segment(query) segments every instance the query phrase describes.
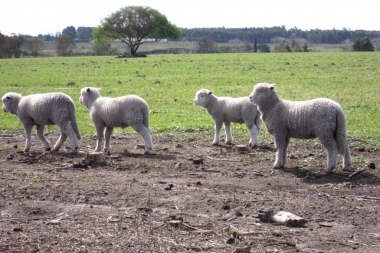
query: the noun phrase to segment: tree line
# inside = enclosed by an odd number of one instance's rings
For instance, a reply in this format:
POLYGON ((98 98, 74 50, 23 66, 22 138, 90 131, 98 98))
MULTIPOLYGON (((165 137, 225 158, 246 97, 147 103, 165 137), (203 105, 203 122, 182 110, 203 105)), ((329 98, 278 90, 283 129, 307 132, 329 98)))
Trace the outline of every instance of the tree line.
MULTIPOLYGON (((227 43, 232 40, 249 41, 247 42, 254 43, 255 39, 260 43, 271 43, 273 38, 277 37, 290 38, 302 38, 313 44, 339 44, 343 43, 347 40, 354 41, 357 39, 368 37, 370 39, 380 38, 380 31, 356 30, 352 30, 344 28, 340 30, 335 29, 327 30, 316 29, 306 30, 302 30, 295 27, 288 29, 283 26, 274 26, 276 27, 254 28, 190 28, 180 28, 182 34, 180 38, 181 40, 192 41, 198 41, 203 37, 209 36, 215 43, 227 43)), ((93 40, 93 27, 78 27, 77 29, 73 26, 68 26, 58 33, 54 34, 40 34, 36 37, 44 41, 55 41, 60 35, 68 35, 77 42, 88 42, 93 40)), ((29 35, 21 35, 25 38, 33 37, 29 35)))
POLYGON ((166 16, 149 7, 137 6, 131 6, 122 8, 103 20, 98 27, 80 27, 68 26, 55 34, 39 35, 35 37, 28 35, 18 35, 6 36, 0 33, 0 58, 20 57, 22 54, 27 55, 38 56, 44 48, 44 41, 54 41, 55 49, 59 56, 73 55, 76 43, 91 42, 94 55, 104 55, 117 53, 111 47, 110 42, 116 40, 126 43, 129 56, 138 56, 136 53, 140 45, 158 41, 162 39, 169 39, 196 42, 196 48, 193 52, 200 53, 257 52, 270 52, 270 47, 266 44, 271 43, 274 51, 293 52, 308 52, 308 44, 339 44, 343 43, 347 45, 347 50, 362 51, 375 51, 371 40, 380 42, 380 31, 352 30, 344 28, 340 30, 335 29, 329 30, 312 29, 304 31, 295 27, 288 29, 282 26, 259 28, 194 28, 190 29, 177 27, 167 20, 166 16), (228 45, 216 45, 216 43, 228 43, 228 45))
POLYGON ((276 37, 291 38, 302 38, 313 44, 340 44, 347 40, 354 41, 366 37, 370 39, 379 38, 380 36, 380 31, 352 30, 344 28, 340 30, 334 29, 329 30, 313 29, 304 31, 295 27, 288 29, 283 26, 275 26, 277 27, 261 28, 202 28, 182 29, 182 35, 180 39, 190 41, 197 41, 202 37, 209 36, 215 43, 226 43, 232 40, 237 39, 243 41, 247 41, 253 44, 256 38, 259 43, 271 43, 272 39, 276 37))

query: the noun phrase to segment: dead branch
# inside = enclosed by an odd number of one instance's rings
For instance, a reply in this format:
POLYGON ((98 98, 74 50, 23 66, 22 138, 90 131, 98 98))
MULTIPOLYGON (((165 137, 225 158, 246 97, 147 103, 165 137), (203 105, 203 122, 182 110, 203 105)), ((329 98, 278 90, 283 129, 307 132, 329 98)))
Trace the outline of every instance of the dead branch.
POLYGON ((250 201, 254 203, 259 202, 263 202, 274 201, 270 199, 264 199, 262 200, 252 200, 250 201))
POLYGON ((73 164, 69 165, 62 167, 57 167, 49 170, 46 172, 52 172, 54 171, 59 172, 63 170, 69 169, 73 167, 73 164))
POLYGON ((206 157, 212 160, 219 161, 227 161, 236 162, 240 162, 240 160, 235 160, 223 158, 216 158, 209 156, 206 157))
POLYGON ((360 197, 363 199, 372 200, 380 200, 380 197, 373 197, 369 196, 360 197))
POLYGON ((217 173, 222 172, 220 170, 206 169, 202 169, 202 172, 213 172, 217 173))
POLYGON ((7 180, 12 180, 19 181, 19 179, 9 178, 0 177, 0 179, 7 180))
POLYGON ((41 159, 42 157, 47 155, 48 153, 49 155, 49 151, 45 152, 44 152, 38 156, 35 160, 37 161, 41 159))
POLYGON ((231 252, 234 253, 249 253, 251 252, 251 248, 253 247, 246 247, 244 248, 237 248, 233 251, 231 252))
POLYGON ((349 175, 349 178, 351 178, 362 173, 368 169, 359 169, 353 173, 349 175))

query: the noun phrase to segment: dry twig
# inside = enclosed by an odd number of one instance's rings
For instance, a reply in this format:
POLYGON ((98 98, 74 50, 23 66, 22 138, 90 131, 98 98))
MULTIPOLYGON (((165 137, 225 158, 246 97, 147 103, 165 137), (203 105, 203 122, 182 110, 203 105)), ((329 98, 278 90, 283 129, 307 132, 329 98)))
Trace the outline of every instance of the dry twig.
POLYGON ((349 175, 349 178, 351 178, 362 173, 368 169, 359 169, 353 173, 349 175))

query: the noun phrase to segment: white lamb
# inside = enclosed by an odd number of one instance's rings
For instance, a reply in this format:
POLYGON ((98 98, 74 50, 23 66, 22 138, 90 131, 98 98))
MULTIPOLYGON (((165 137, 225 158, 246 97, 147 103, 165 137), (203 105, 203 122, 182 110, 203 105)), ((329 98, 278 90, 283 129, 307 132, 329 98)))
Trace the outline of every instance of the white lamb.
POLYGON ((339 104, 332 100, 324 98, 320 98, 304 101, 294 101, 280 100, 277 95, 274 84, 257 83, 249 97, 251 101, 257 105, 269 133, 274 137, 274 141, 277 149, 276 156, 276 160, 274 164, 274 168, 284 167, 286 160, 287 152, 287 148, 291 138, 307 139, 318 138, 327 150, 328 155, 327 164, 327 173, 331 172, 337 165, 337 152, 343 156, 343 166, 344 170, 348 170, 351 163, 351 156, 346 135, 346 125, 344 112, 339 104))
POLYGON ((57 125, 61 131, 61 134, 54 147, 54 151, 58 151, 62 147, 68 136, 73 149, 71 153, 76 154, 78 150, 79 146, 78 142, 81 138, 78 128, 75 115, 75 107, 73 101, 68 95, 61 93, 56 93, 34 94, 26 96, 12 92, 8 92, 2 97, 3 107, 3 111, 16 115, 24 127, 26 138, 26 143, 24 152, 29 152, 31 145, 31 137, 32 127, 36 124, 37 132, 37 137, 42 141, 46 151, 50 151, 50 144, 43 134, 45 125, 57 125))
POLYGON ((134 95, 130 95, 114 98, 106 97, 102 97, 99 91, 101 88, 86 87, 81 89, 80 103, 86 106, 90 113, 90 116, 95 126, 97 134, 97 142, 95 151, 99 152, 101 149, 101 145, 103 138, 104 127, 106 130, 104 135, 105 139, 105 146, 104 150, 105 154, 109 154, 110 146, 110 140, 114 127, 119 127, 124 128, 130 126, 138 133, 141 135, 145 143, 145 154, 149 154, 152 148, 152 141, 149 126, 149 107, 145 100, 138 96, 134 95))
POLYGON ((248 129, 250 136, 249 145, 253 147, 257 147, 259 143, 259 134, 262 121, 256 105, 250 102, 248 97, 233 98, 229 97, 218 97, 213 94, 213 92, 206 89, 197 90, 193 104, 206 108, 208 112, 214 120, 215 124, 215 134, 213 142, 213 145, 218 145, 220 138, 220 130, 224 122, 226 137, 226 144, 230 144, 232 141, 232 136, 230 128, 230 122, 241 123, 245 123, 248 129))

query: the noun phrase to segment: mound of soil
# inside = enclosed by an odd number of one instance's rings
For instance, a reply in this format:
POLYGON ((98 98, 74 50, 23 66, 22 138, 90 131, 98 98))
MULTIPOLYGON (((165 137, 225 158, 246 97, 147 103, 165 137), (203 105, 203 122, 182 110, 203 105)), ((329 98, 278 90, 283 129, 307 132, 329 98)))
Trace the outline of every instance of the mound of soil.
MULTIPOLYGON (((141 147, 142 139, 136 134, 123 134, 112 138, 111 155, 105 158, 105 163, 95 164, 84 163, 86 152, 92 150, 95 144, 95 138, 83 138, 79 155, 71 155, 69 142, 60 152, 43 153, 43 147, 35 137, 32 141, 32 152, 24 154, 20 151, 24 143, 23 133, 0 134, 0 252, 328 252, 380 252, 380 236, 379 223, 380 191, 379 150, 368 148, 363 140, 349 140, 353 158, 352 171, 341 171, 341 165, 331 174, 325 175, 326 153, 318 142, 297 141, 290 144, 286 168, 279 170, 271 170, 276 155, 273 143, 264 143, 257 149, 251 150, 222 145, 211 146, 212 140, 196 138, 190 134, 182 134, 183 141, 174 141, 171 137, 153 136, 154 148, 152 154, 144 156, 141 147), (305 220, 298 226, 288 226, 261 219, 260 213, 275 213, 280 211, 289 212, 305 220), (359 173, 353 174, 359 168, 359 173)), ((58 138, 58 133, 51 133, 48 137, 52 143, 58 138)))

